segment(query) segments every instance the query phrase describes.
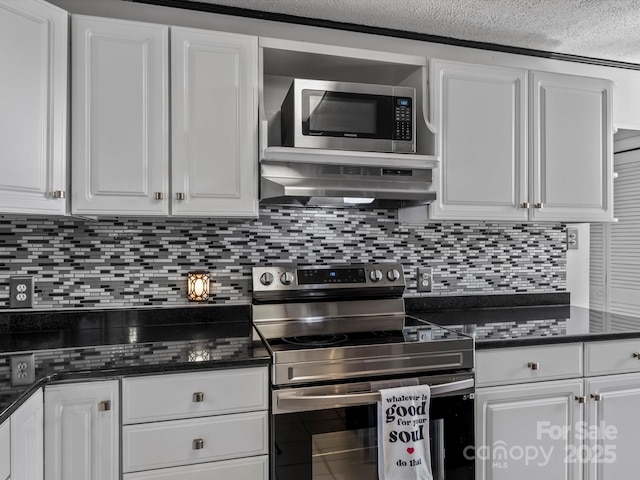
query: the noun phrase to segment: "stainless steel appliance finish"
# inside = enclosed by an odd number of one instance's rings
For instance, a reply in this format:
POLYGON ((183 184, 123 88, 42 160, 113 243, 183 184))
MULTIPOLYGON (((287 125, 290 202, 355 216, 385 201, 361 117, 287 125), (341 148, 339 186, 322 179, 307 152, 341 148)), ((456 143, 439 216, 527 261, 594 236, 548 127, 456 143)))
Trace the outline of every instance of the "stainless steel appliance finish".
POLYGON ((473 360, 474 342, 472 338, 407 315, 402 296, 406 285, 402 265, 393 262, 350 265, 295 266, 294 265, 253 267, 253 317, 256 345, 264 344, 272 359, 272 429, 271 464, 272 478, 287 480, 343 479, 356 480, 377 478, 378 433, 377 429, 379 390, 407 385, 429 385, 431 393, 429 432, 433 478, 437 480, 474 480, 474 463, 463 453, 474 443, 473 399, 474 387, 473 360))
POLYGON ((262 204, 344 205, 349 203, 349 198, 371 199, 372 206, 411 206, 431 203, 437 196, 432 187, 432 170, 428 168, 416 168, 412 166, 404 166, 400 163, 386 167, 372 166, 369 159, 361 158, 362 165, 328 165, 316 163, 261 161, 261 169, 260 200, 262 204))
POLYGON ((415 88, 407 87, 301 79, 294 79, 281 108, 282 145, 296 147, 398 153, 416 153, 415 119, 415 88))

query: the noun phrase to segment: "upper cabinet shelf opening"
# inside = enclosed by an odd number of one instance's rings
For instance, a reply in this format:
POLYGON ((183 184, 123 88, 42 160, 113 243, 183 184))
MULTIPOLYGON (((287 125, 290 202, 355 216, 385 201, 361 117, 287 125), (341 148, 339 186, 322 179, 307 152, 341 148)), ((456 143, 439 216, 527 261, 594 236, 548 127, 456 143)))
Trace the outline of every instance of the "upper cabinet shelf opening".
POLYGON ((393 164, 398 158, 414 160, 426 168, 433 168, 436 164, 434 135, 426 114, 428 110, 427 99, 428 61, 426 57, 310 43, 268 38, 259 38, 260 67, 260 160, 286 161, 293 156, 301 157, 310 156, 309 161, 332 163, 338 158, 347 165, 352 159, 367 154, 337 150, 282 147, 281 108, 294 79, 305 79, 409 87, 415 88, 416 138, 416 154, 374 152, 375 162, 393 164))

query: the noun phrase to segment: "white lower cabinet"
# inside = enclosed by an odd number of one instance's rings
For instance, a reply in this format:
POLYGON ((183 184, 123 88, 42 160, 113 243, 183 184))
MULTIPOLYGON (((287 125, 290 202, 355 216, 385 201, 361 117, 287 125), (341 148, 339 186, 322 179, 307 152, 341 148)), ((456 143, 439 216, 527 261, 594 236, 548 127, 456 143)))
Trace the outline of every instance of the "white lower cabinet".
POLYGON ((265 366, 204 372, 123 378, 123 393, 122 462, 124 479, 221 479, 225 478, 259 480, 268 478, 268 372, 265 366))
POLYGON ((591 428, 598 427, 590 431, 586 448, 582 452, 586 467, 586 480, 614 480, 634 477, 640 469, 640 457, 638 449, 638 435, 640 428, 640 374, 617 375, 596 377, 585 380, 587 394, 591 400, 586 411, 586 422, 591 428))
POLYGON ((640 424, 640 339, 586 342, 583 349, 581 343, 484 350, 477 352, 477 376, 479 388, 476 393, 476 480, 576 479, 595 480, 614 480, 634 478, 640 468, 640 458, 637 441, 640 424), (576 359, 581 359, 585 369, 578 368, 576 359), (575 377, 548 381, 559 376, 575 377))
POLYGON ((45 464, 46 480, 118 480, 119 476, 119 440, 120 436, 119 405, 119 380, 110 380, 48 386, 45 391, 45 464))
POLYGON ((43 393, 41 388, 13 413, 10 419, 11 439, 11 480, 43 480, 44 471, 43 464, 44 451, 43 432, 43 393))
POLYGON ((582 478, 580 463, 567 461, 573 453, 580 450, 580 441, 570 432, 581 421, 583 414, 583 383, 583 379, 574 379, 494 387, 479 388, 476 395, 476 480, 537 480, 544 478, 559 480, 577 480, 582 478))
POLYGON ((10 421, 8 420, 0 425, 0 480, 6 480, 10 478, 10 470, 11 462, 10 457, 11 453, 10 442, 10 421))
POLYGON ((128 474, 123 475, 124 480, 227 480, 231 479, 236 480, 268 480, 268 456, 259 456, 257 457, 244 458, 218 462, 171 468, 128 474))

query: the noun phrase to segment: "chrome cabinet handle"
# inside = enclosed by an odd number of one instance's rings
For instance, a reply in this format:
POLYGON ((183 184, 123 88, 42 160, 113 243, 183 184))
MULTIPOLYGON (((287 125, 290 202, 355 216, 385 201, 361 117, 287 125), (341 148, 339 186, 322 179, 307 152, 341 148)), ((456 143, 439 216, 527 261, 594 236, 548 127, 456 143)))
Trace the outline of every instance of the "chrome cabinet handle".
POLYGON ((176 193, 176 199, 179 200, 185 200, 186 197, 184 193, 176 193))
POLYGON ((640 352, 635 352, 632 354, 633 358, 639 359, 640 361, 640 352))
POLYGON ((99 412, 103 412, 110 411, 111 409, 111 401, 107 401, 102 401, 98 403, 98 410, 99 412))
POLYGON ((595 399, 593 400, 596 401, 601 401, 603 398, 601 394, 597 393, 595 394, 591 394, 591 398, 595 399))
POLYGON ((520 204, 521 208, 525 209, 529 209, 530 208, 530 204, 529 202, 525 202, 525 203, 520 204))
POLYGON ((575 399, 579 402, 577 403, 582 404, 586 403, 586 397, 584 396, 576 396, 575 399))
POLYGON ((56 190, 52 192, 52 198, 57 199, 62 199, 66 198, 66 192, 63 190, 56 190))
POLYGON ((534 206, 534 208, 539 209, 543 209, 544 205, 543 203, 535 203, 534 206))
POLYGON ((204 440, 202 439, 194 439, 192 442, 192 449, 195 450, 203 449, 204 447, 204 440))
POLYGON ((198 403, 203 402, 204 400, 204 393, 202 392, 194 392, 192 398, 193 402, 198 403))
POLYGON ((154 192, 153 197, 156 200, 163 200, 164 198, 164 193, 162 192, 154 192))
POLYGON ((530 368, 532 370, 539 370, 540 368, 540 363, 538 362, 529 362, 528 364, 528 368, 530 368))

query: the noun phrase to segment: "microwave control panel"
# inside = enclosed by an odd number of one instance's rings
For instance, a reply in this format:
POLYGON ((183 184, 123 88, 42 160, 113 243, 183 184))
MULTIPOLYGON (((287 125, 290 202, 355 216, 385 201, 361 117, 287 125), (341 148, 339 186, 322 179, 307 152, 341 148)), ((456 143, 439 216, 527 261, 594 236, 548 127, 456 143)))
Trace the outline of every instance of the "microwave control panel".
POLYGON ((395 116, 394 123, 395 127, 394 136, 394 140, 401 140, 412 141, 412 132, 413 128, 412 121, 412 99, 408 97, 394 97, 394 112, 395 116))

